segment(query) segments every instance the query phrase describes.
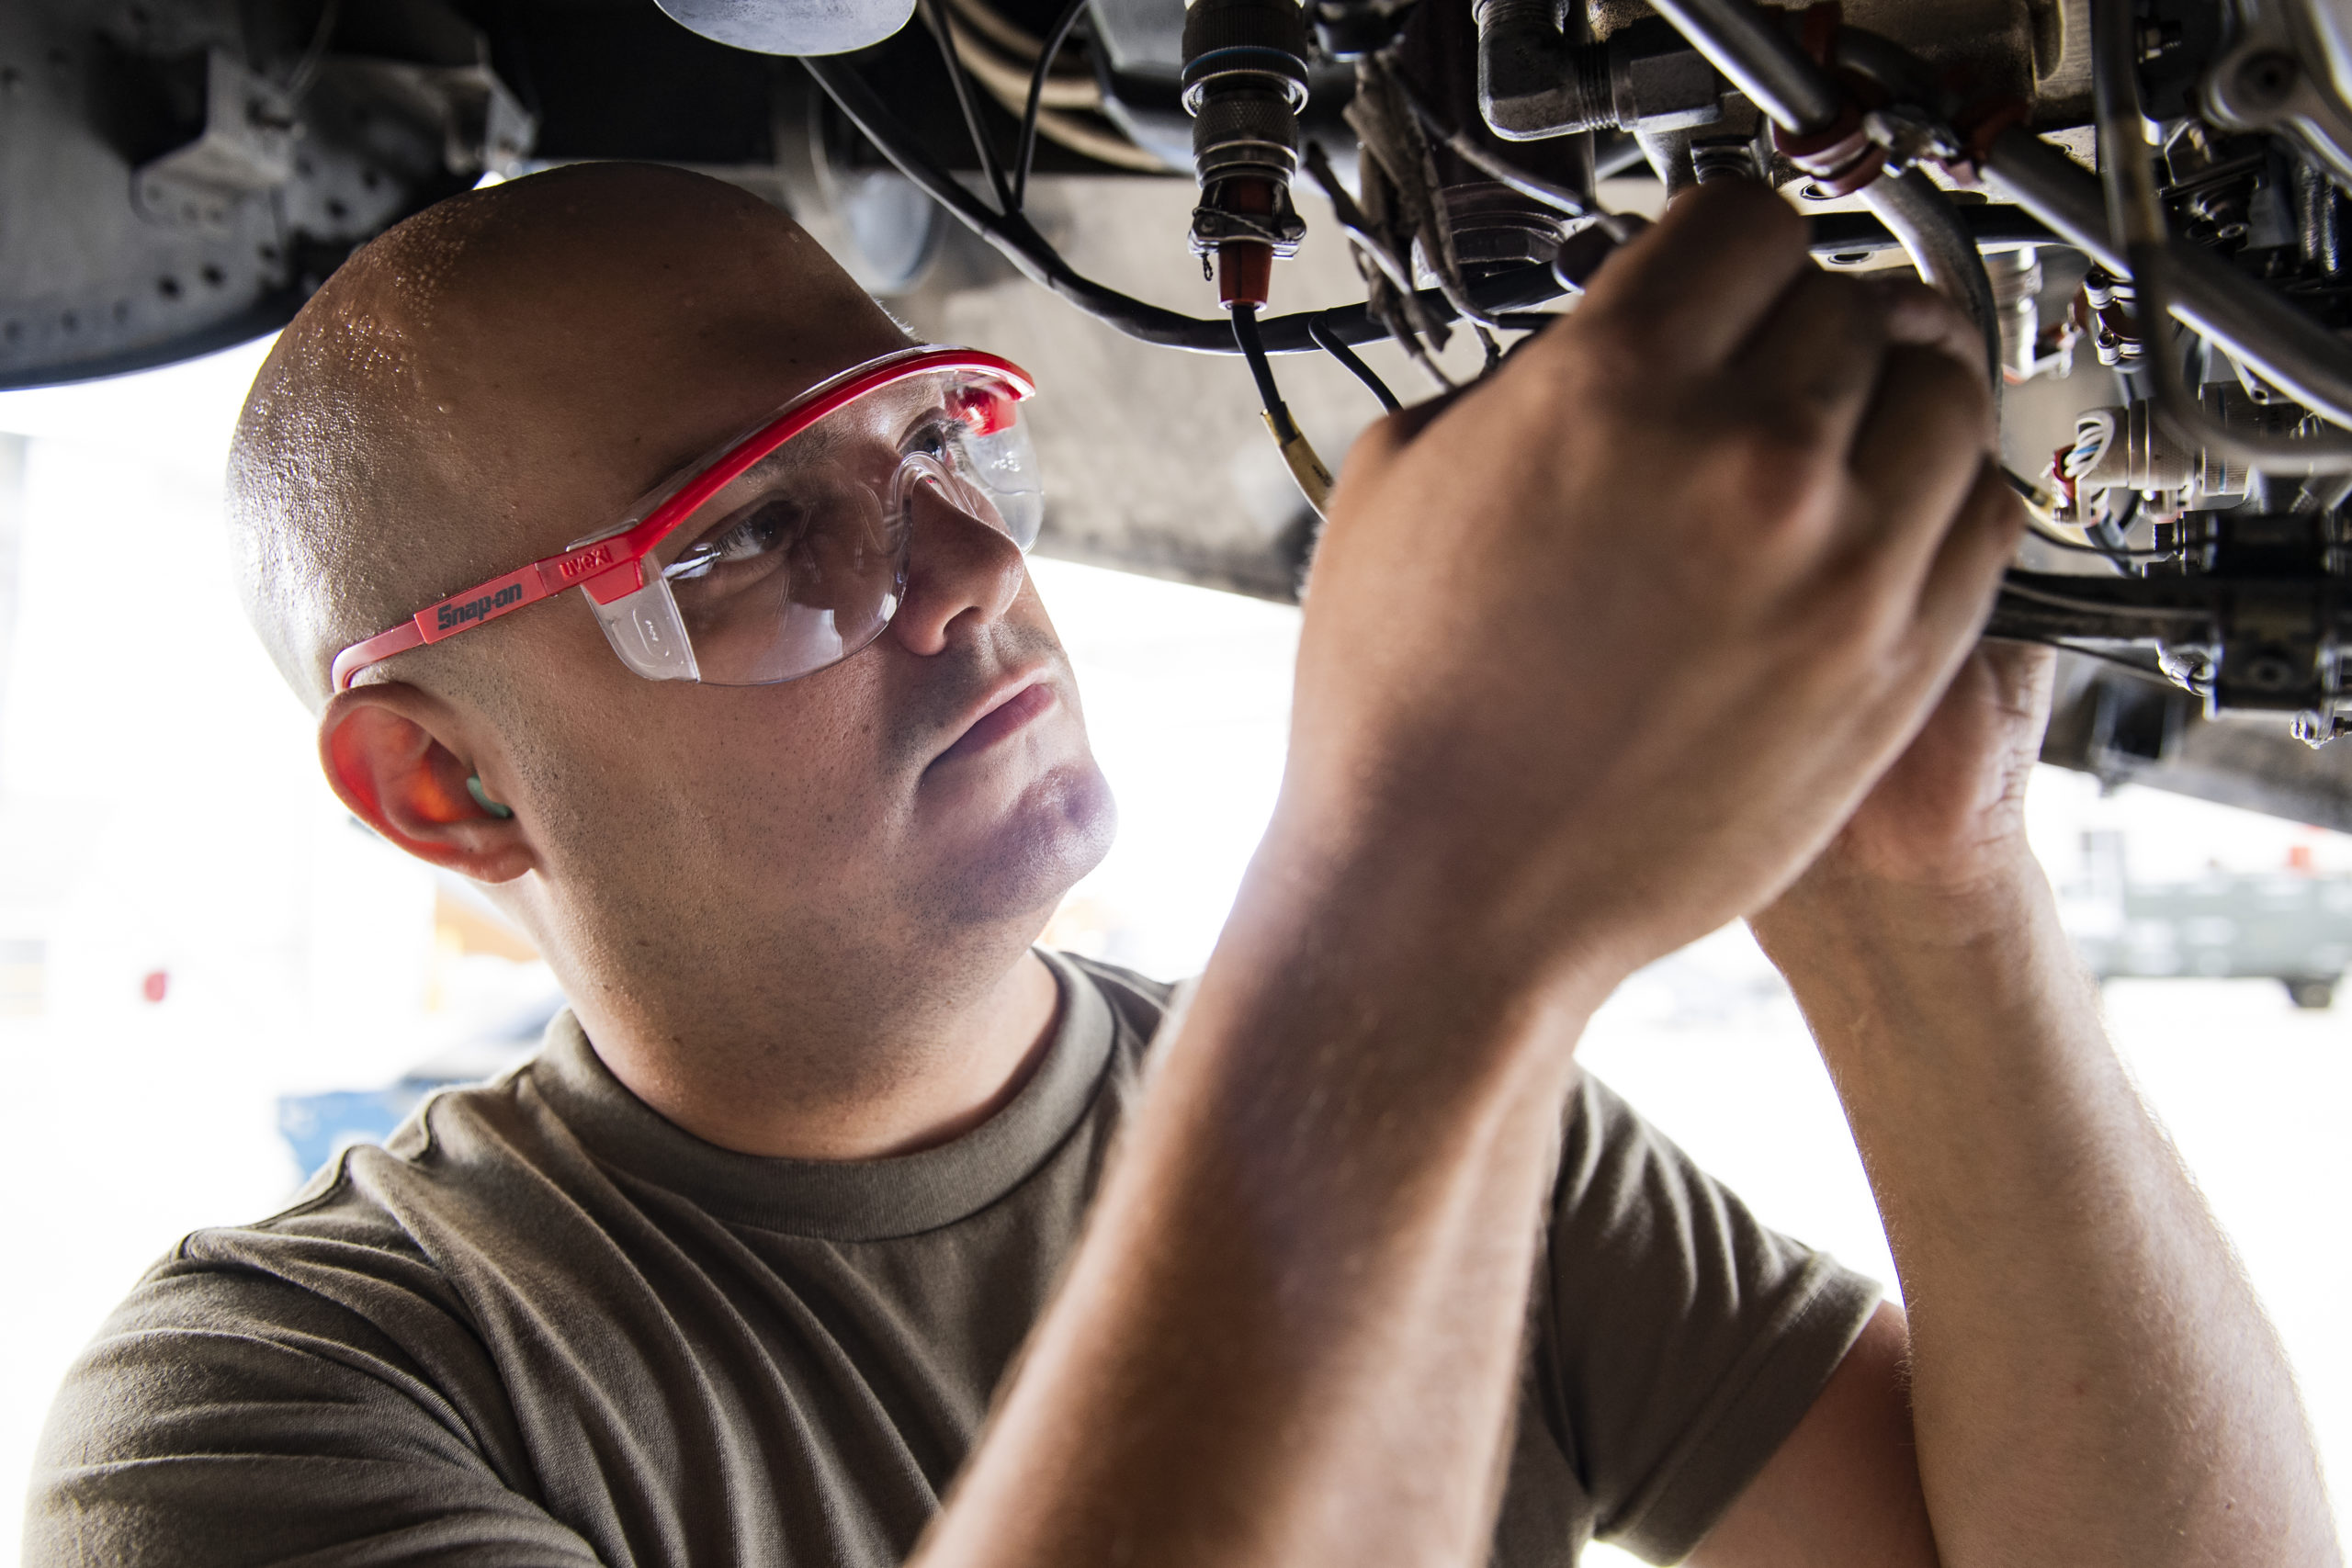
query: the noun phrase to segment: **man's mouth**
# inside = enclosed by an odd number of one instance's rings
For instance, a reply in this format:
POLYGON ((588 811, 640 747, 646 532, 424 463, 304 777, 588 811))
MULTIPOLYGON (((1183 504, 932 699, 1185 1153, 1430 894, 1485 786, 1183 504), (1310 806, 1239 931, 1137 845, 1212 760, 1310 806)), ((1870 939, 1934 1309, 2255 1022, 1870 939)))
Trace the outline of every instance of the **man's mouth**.
POLYGON ((1033 671, 1002 682, 981 703, 958 738, 933 761, 933 766, 978 754, 1022 730, 1052 709, 1058 700, 1053 685, 1041 671, 1033 671))

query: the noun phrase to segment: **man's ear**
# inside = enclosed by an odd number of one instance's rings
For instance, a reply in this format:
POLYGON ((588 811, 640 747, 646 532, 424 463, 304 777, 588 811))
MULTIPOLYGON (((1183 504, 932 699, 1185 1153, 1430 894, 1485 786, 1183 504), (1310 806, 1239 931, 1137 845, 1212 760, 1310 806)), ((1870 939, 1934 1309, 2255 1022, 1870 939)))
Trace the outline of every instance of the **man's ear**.
MULTIPOLYGON (((415 857, 485 883, 504 883, 536 867, 536 853, 519 818, 499 818, 477 802, 467 782, 490 759, 470 757, 455 713, 442 701, 403 682, 364 685, 334 695, 321 714, 319 736, 322 764, 334 791, 353 813, 384 837, 415 857)), ((492 802, 503 799, 492 778, 482 778, 483 792, 492 802)))

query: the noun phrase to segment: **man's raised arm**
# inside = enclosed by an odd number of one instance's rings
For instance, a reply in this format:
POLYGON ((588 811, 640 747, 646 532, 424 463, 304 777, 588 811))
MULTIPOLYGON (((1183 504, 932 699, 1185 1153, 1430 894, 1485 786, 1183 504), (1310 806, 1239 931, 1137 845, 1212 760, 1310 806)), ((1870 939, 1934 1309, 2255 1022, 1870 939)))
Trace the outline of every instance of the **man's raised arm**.
MULTIPOLYGON (((1888 1229, 1910 1307, 1910 1382, 1918 1470, 1943 1568, 2041 1562, 2071 1568, 2317 1568, 2341 1561, 2313 1452, 2284 1359, 2225 1241, 2104 1037, 2092 987, 2059 927, 2052 893, 2025 843, 2020 804, 2047 711, 2050 657, 2043 649, 1988 643, 1967 664, 1928 726, 1814 868, 1755 927, 1792 983, 1845 1101, 1888 1229)), ((1807 1502, 1833 1495, 1820 1452, 1807 1475, 1765 1476, 1794 1529, 1775 1527, 1762 1506, 1726 1521, 1725 1563, 1822 1562, 1807 1502)))
POLYGON ((1709 186, 1611 263, 1579 310, 1442 412, 1374 428, 1350 458, 1307 598, 1290 764, 1274 819, 1197 998, 1112 1171, 1069 1274, 919 1559, 925 1565, 1475 1562, 1486 1555, 1560 1111, 1583 1021, 1624 973, 1767 899, 1809 860, 1914 730, 1972 640, 2018 523, 1985 455, 1993 426, 1979 372, 1936 345, 1950 322, 1811 267, 1799 220, 1768 192, 1709 186))

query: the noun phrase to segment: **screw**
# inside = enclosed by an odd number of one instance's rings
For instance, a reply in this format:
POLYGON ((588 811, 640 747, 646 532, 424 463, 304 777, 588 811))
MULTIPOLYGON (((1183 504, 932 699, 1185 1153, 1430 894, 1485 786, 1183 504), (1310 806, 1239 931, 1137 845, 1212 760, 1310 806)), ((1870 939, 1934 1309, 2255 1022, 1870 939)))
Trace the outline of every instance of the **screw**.
POLYGON ((1736 141, 1725 140, 1695 141, 1690 149, 1696 182, 1702 184, 1727 179, 1754 179, 1758 176, 1755 159, 1747 141, 1741 139, 1736 141))

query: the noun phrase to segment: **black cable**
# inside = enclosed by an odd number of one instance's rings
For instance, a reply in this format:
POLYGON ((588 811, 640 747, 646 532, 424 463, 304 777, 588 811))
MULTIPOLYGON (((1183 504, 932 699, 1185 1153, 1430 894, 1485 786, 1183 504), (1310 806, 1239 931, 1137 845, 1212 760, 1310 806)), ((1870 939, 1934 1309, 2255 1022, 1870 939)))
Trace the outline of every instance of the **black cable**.
POLYGON ((1988 639, 2025 643, 2048 647, 2108 663, 2160 682, 2172 683, 2160 666, 2145 664, 2111 651, 2080 646, 2062 639, 1988 634, 1988 639))
MULTIPOLYGON (((2135 491, 2127 493, 2129 508, 2120 525, 2103 521, 2086 531, 2093 533, 2094 543, 2074 541, 2030 521, 2028 532, 2045 544, 2063 550, 2098 555, 2123 570, 2127 558, 2162 558, 2179 553, 2171 549, 2142 549, 2123 544, 2123 532, 2138 511, 2140 497, 2135 491)), ((2035 508, 2047 512, 2053 499, 2038 485, 2005 464, 1999 469, 2008 486, 2035 508)))
POLYGON ((2053 547, 2075 552, 2098 555, 2113 561, 2121 558, 2161 558, 2179 553, 2174 550, 2080 543, 2030 523, 2027 530, 2038 540, 2053 547))
POLYGON ((1281 395, 1259 332, 1255 306, 1238 302, 1231 307, 1232 330, 1236 341, 1248 364, 1258 389, 1260 398, 1278 441, 1287 441, 1297 435, 1297 428, 1281 395))
MULTIPOLYGON (((1077 273, 1022 215, 993 209, 925 152, 874 90, 842 57, 801 57, 802 66, 858 130, 906 177, 1012 262, 1024 276, 1139 341, 1199 352, 1227 354, 1239 352, 1228 320, 1197 317, 1142 301, 1077 273)), ((1315 313, 1296 313, 1257 323, 1268 354, 1317 352, 1307 324, 1318 313, 1335 336, 1357 344, 1385 338, 1388 329, 1362 304, 1315 313)), ((1566 290, 1545 265, 1529 265, 1473 281, 1468 290, 1472 302, 1491 313, 1520 311, 1556 299, 1566 290)), ((1440 291, 1431 289, 1416 296, 1435 320, 1452 321, 1458 313, 1440 291)))
POLYGON ((325 0, 309 42, 284 85, 284 92, 289 107, 299 107, 307 96, 330 43, 339 17, 342 0, 325 0))
POLYGON ((1351 373, 1371 391, 1389 413, 1399 412, 1403 405, 1374 370, 1344 342, 1333 334, 1318 314, 1308 321, 1308 331, 1315 343, 1351 373))
POLYGON ((2053 498, 2032 480, 2003 463, 1999 467, 1999 473, 2011 489, 2033 506, 2045 510, 2051 509, 2053 498))
POLYGON ((980 168, 995 194, 1000 212, 1014 210, 1011 189, 986 130, 980 108, 969 81, 947 17, 941 0, 921 0, 926 21, 936 40, 980 168))
MULTIPOLYGON (((2002 581, 1998 592, 2034 604, 2099 615, 2124 615, 2155 618, 2211 620, 2213 613, 2211 609, 2183 605, 2143 604, 2078 598, 2018 581, 2014 568, 2002 581)), ((2113 581, 2077 576, 2073 580, 2087 585, 2113 581)), ((2031 574, 2047 580, 2050 574, 2031 574)))
POLYGON ((1069 0, 1044 40, 1031 79, 1017 145, 1010 211, 1024 210, 1026 184, 1032 167, 1043 94, 1049 70, 1089 0, 1069 0))
MULTIPOLYGON (((2138 491, 2125 491, 2120 518, 2102 516, 2086 527, 2085 532, 2093 543, 2119 560, 2133 552, 2125 543, 2128 530, 2140 511, 2141 498, 2138 491)), ((2116 492, 2110 491, 2106 493, 2110 497, 2116 492)))

